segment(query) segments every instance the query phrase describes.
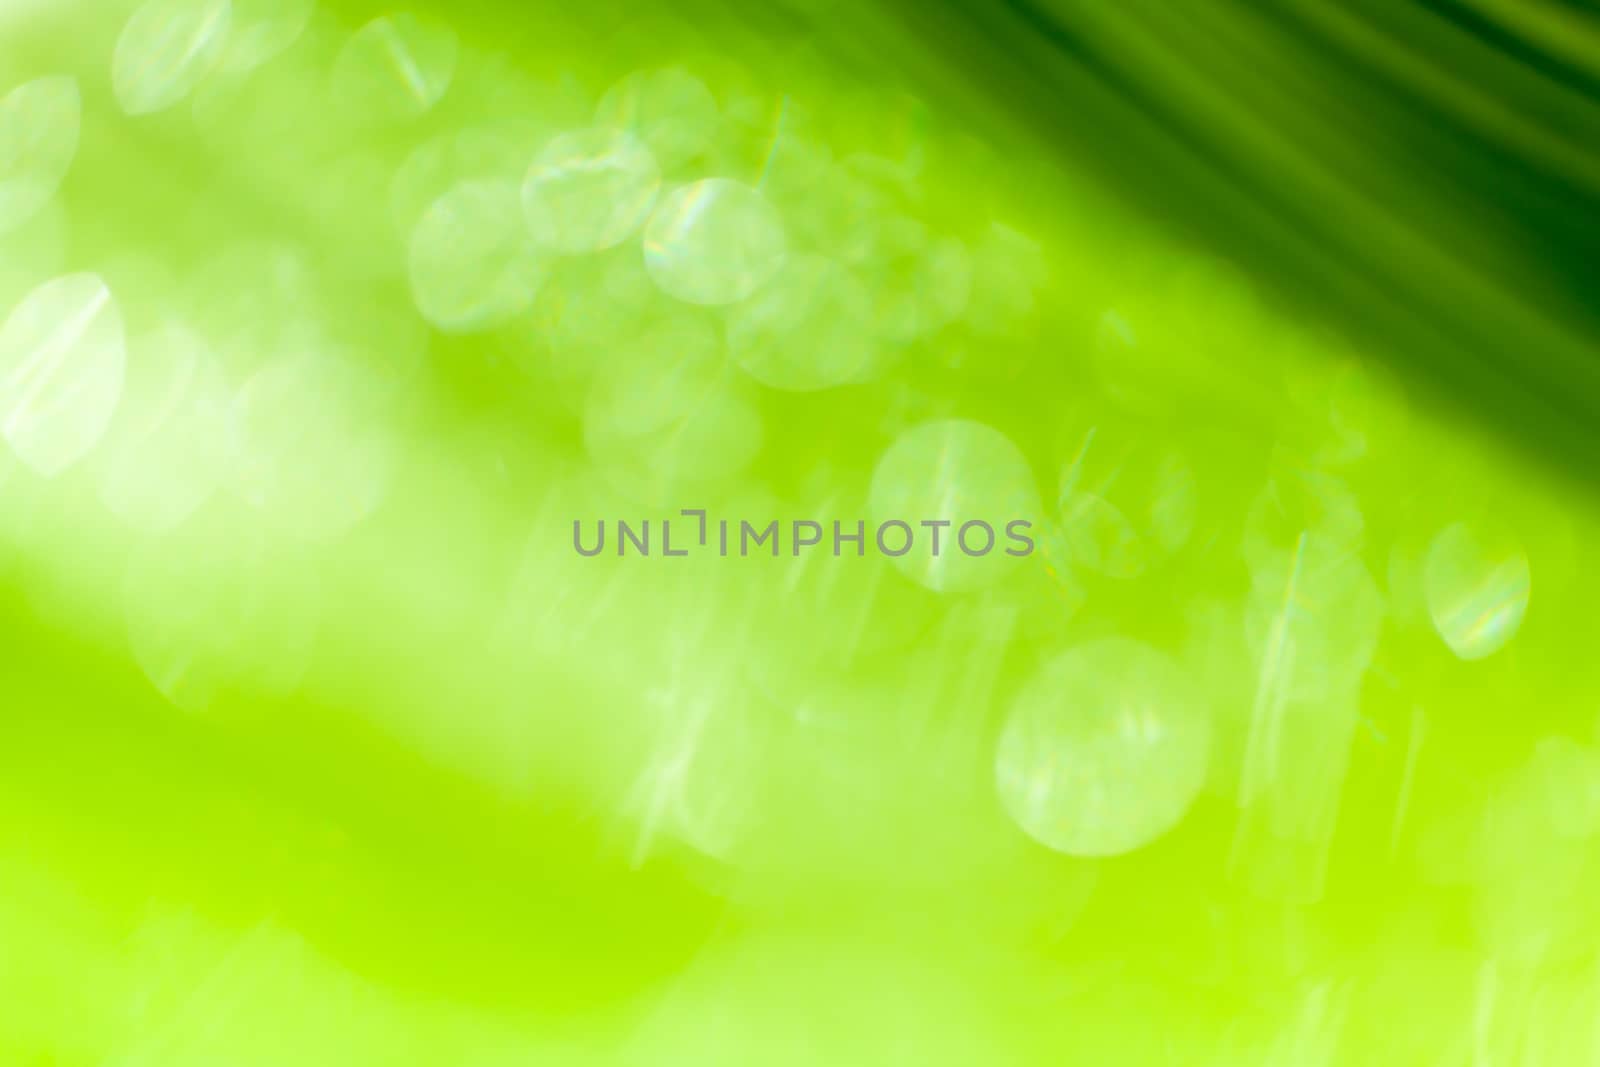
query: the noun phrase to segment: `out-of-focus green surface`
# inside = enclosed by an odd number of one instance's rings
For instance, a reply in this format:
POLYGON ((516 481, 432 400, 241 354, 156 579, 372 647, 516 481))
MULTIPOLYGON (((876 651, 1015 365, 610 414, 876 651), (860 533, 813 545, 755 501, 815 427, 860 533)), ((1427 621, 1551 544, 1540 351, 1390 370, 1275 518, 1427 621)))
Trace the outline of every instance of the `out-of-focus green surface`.
POLYGON ((1591 1064, 1599 1054, 1600 668, 1593 657, 1596 423, 1594 21, 1568 5, 977 4, 418 4, 406 10, 304 0, 158 0, 1 7, 0 77, 0 1064, 1591 1064), (796 554, 578 555, 572 523, 678 520, 685 507, 735 522, 1030 518, 1038 549, 1024 560, 796 554))

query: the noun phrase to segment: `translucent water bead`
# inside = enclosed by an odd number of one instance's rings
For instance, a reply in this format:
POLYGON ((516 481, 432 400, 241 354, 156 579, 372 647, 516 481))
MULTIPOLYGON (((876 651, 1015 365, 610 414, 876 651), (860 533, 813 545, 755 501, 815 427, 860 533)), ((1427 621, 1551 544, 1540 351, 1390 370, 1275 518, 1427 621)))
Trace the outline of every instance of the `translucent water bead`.
POLYGON ((410 13, 383 15, 360 28, 338 53, 332 69, 331 96, 350 115, 374 122, 404 121, 420 117, 437 105, 451 86, 458 60, 459 42, 455 31, 437 19, 410 13))
POLYGON ((674 307, 655 289, 635 249, 619 248, 603 255, 562 262, 557 284, 545 292, 553 296, 548 323, 553 346, 583 348, 590 356, 604 360, 603 349, 619 350, 629 339, 638 336, 647 321, 672 312, 674 307))
MULTIPOLYGON (((396 170, 389 184, 389 207, 396 233, 409 234, 425 212, 443 195, 463 181, 489 179, 521 183, 540 139, 537 122, 509 121, 449 132, 432 138, 415 148, 396 170)), ((520 205, 513 219, 520 219, 520 205)))
POLYGON ((1181 455, 1117 440, 1113 433, 1092 426, 1082 437, 1061 474, 1057 518, 1067 563, 1085 570, 1117 579, 1132 579, 1143 574, 1152 561, 1182 549, 1194 532, 1197 509, 1197 488, 1193 471, 1181 455))
POLYGON ((891 209, 884 196, 865 181, 832 163, 827 149, 796 138, 783 138, 776 142, 760 173, 759 188, 781 211, 782 219, 795 247, 818 252, 857 268, 868 267, 891 209))
POLYGON ((56 476, 85 456, 100 441, 110 423, 122 391, 126 354, 122 318, 111 292, 97 275, 84 273, 61 277, 36 288, 13 310, 0 329, 0 432, 23 464, 45 478, 56 476))
POLYGON ((1356 688, 1374 653, 1386 612, 1383 597, 1361 558, 1344 545, 1304 534, 1291 549, 1253 562, 1245 618, 1246 639, 1256 663, 1257 700, 1273 706, 1292 699, 1315 700, 1356 688))
POLYGON ((597 125, 631 132, 647 146, 662 169, 669 172, 692 160, 707 148, 715 134, 719 117, 717 103, 711 92, 699 79, 679 67, 635 72, 626 76, 608 90, 597 107, 595 119, 597 125))
MULTIPOLYGON (((873 525, 899 521, 910 527, 916 543, 893 560, 901 572, 927 588, 940 592, 969 590, 987 586, 1015 572, 1023 557, 1007 554, 1023 548, 1007 534, 1012 522, 1038 523, 1041 509, 1032 469, 1016 445, 1000 431, 976 421, 953 419, 925 423, 904 431, 878 460, 870 483, 868 507, 873 525), (925 526, 929 523, 945 523, 942 528, 925 526)), ((889 549, 898 550, 906 535, 889 530, 889 549)))
POLYGON ((1322 546, 1342 548, 1354 553, 1362 547, 1365 539, 1365 519, 1358 500, 1342 479, 1331 474, 1299 464, 1281 450, 1274 455, 1267 483, 1254 499, 1246 516, 1240 552, 1251 568, 1267 565, 1295 549, 1303 533, 1322 546))
POLYGON ((636 248, 621 247, 595 256, 564 260, 555 266, 554 273, 537 298, 533 318, 541 347, 530 351, 526 369, 536 377, 553 376, 559 398, 572 410, 581 412, 588 384, 597 372, 610 364, 634 339, 644 334, 648 322, 672 307, 650 281, 636 248))
POLYGON ((1210 743, 1210 724, 1190 685, 1174 662, 1145 644, 1113 637, 1081 646, 1050 662, 1028 681, 1016 698, 996 751, 996 779, 1000 799, 1013 820, 1033 839, 1060 853, 1081 856, 1113 856, 1144 847, 1167 832, 1182 819, 1205 781, 1210 743))
POLYGON ((106 460, 99 465, 100 498, 110 511, 133 529, 154 533, 170 530, 184 521, 209 498, 223 475, 230 442, 232 392, 206 340, 185 326, 173 323, 153 333, 132 339, 125 392, 109 434, 106 460))
POLYGON ((81 122, 81 98, 76 80, 67 76, 53 76, 30 81, 10 90, 0 102, 0 235, 10 233, 34 218, 55 194, 76 156, 81 122))
POLYGON ((343 109, 330 99, 332 65, 349 38, 347 24, 327 10, 307 22, 290 45, 267 60, 248 66, 283 40, 283 30, 292 30, 298 0, 277 4, 267 0, 235 5, 228 41, 209 75, 194 89, 189 109, 197 132, 210 148, 226 151, 252 145, 248 160, 232 159, 251 180, 267 183, 275 173, 301 180, 316 160, 348 146, 350 132, 343 109), (235 31, 244 33, 244 51, 234 51, 235 31), (263 145, 273 145, 273 151, 265 156, 257 150, 263 145), (284 12, 285 24, 275 24, 280 10, 284 12), (261 37, 254 37, 253 25, 261 30, 261 37), (273 13, 264 10, 270 3, 273 13))
POLYGON ((754 188, 728 179, 708 179, 680 187, 664 197, 647 224, 644 237, 645 263, 653 280, 663 292, 686 303, 708 306, 728 305, 744 299, 773 278, 787 258, 787 243, 783 225, 776 209, 754 188))
POLYGON ((307 29, 316 6, 315 0, 230 0, 231 18, 225 47, 216 64, 216 76, 229 81, 238 81, 278 56, 294 44, 307 29))
POLYGON ((600 371, 590 391, 584 415, 584 437, 589 452, 608 480, 629 498, 662 507, 680 507, 695 494, 720 491, 755 458, 763 437, 760 415, 729 368, 716 330, 705 320, 687 313, 657 323, 626 344, 600 371))
POLYGON ((518 223, 520 211, 518 187, 510 181, 476 180, 460 183, 432 204, 412 233, 408 253, 409 279, 419 311, 432 324, 445 332, 464 333, 497 327, 528 309, 548 273, 547 261, 518 223))
POLYGON ((118 104, 130 117, 160 112, 182 101, 212 69, 220 55, 229 32, 231 13, 229 0, 149 0, 131 15, 115 45, 112 61, 112 89, 118 104))
POLYGON ((643 224, 660 189, 660 172, 655 158, 643 144, 626 132, 596 128, 559 135, 541 150, 526 175, 522 188, 523 211, 530 233, 538 245, 564 254, 580 254, 601 251, 623 243, 643 224))
POLYGON ((866 380, 876 365, 881 349, 874 335, 872 298, 866 287, 847 267, 820 256, 804 254, 791 257, 772 282, 751 298, 733 307, 727 323, 728 347, 739 364, 753 379, 775 389, 803 392, 866 380))
POLYGON ((1527 554, 1513 536, 1505 532, 1459 522, 1446 527, 1433 540, 1423 564, 1423 592, 1435 630, 1458 658, 1468 661, 1484 659, 1507 645, 1516 635, 1523 622, 1531 594, 1531 575, 1527 554))
POLYGON ((701 154, 702 172, 758 182, 766 161, 776 149, 779 141, 790 134, 788 97, 774 97, 746 81, 741 72, 724 91, 720 118, 709 144, 701 154))

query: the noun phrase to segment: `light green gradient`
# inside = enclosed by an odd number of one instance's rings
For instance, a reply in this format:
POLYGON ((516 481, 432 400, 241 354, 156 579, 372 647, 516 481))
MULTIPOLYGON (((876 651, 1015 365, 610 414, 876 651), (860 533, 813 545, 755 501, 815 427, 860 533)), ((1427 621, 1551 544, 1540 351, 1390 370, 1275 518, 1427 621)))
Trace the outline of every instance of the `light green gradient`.
MULTIPOLYGON (((1600 525, 1581 454, 1547 462, 1590 400, 1595 336, 1582 309, 1528 300, 1527 270, 1559 277, 1560 262, 1439 201, 1344 124, 1361 109, 1241 7, 1073 7, 1064 22, 1118 72, 1366 256, 1359 265, 1249 209, 1249 184, 1174 165, 1154 201, 1105 161, 1162 158, 1061 66, 1037 68, 1048 26, 999 64, 1011 9, 932 5, 908 23, 894 4, 415 6, 158 0, 8 12, 0 48, 0 609, 0 1065, 375 1064, 1588 1064, 1600 1055, 1600 872, 1599 582, 1587 562, 1600 525), (734 523, 908 521, 970 518, 1031 519, 1038 550, 1025 558, 796 552, 580 557, 572 524, 683 520, 685 507, 734 523), (1198 200, 1245 248, 1178 221, 1198 200), (1060 99, 1006 96, 1043 69, 1060 99), (1308 156, 1300 125, 1316 101, 1330 109, 1308 156), (1500 422, 1471 405, 1509 377, 1500 422), (1524 354, 1489 368, 1476 344, 1524 354)), ((1357 10, 1299 13, 1534 162, 1567 174, 1580 208, 1593 158, 1392 48, 1357 10)), ((1499 56, 1483 90, 1590 105, 1528 82, 1499 56)))

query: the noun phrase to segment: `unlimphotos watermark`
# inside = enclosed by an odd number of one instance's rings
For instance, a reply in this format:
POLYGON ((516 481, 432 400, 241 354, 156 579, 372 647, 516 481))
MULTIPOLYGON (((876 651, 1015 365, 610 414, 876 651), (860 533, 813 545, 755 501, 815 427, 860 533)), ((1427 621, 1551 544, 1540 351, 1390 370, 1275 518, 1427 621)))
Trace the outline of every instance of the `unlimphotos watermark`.
MULTIPOLYGON (((761 526, 748 520, 710 519, 706 509, 682 509, 681 517, 696 520, 694 529, 681 533, 675 542, 671 520, 613 520, 610 524, 615 555, 682 557, 714 548, 719 556, 782 555, 786 544, 792 557, 827 545, 835 557, 845 556, 849 545, 857 556, 866 556, 869 546, 887 557, 903 557, 915 551, 926 551, 933 559, 954 550, 968 557, 984 557, 998 550, 1011 557, 1027 557, 1034 551, 1030 520, 1016 519, 997 524, 979 518, 960 522, 951 519, 885 520, 870 526, 866 520, 820 522, 806 518, 786 522, 774 519, 761 526)), ((606 552, 608 522, 598 518, 587 537, 583 519, 573 521, 573 547, 580 556, 594 557, 606 552)))

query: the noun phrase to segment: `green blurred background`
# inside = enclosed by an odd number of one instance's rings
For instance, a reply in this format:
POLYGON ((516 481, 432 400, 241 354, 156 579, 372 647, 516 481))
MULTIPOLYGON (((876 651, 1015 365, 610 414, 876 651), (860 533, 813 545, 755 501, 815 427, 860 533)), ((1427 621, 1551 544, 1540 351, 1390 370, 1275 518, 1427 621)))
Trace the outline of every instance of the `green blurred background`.
POLYGON ((1600 394, 1593 270, 1600 244, 1600 18, 1561 0, 1245 4, 959 0, 366 4, 303 0, 58 1, 0 6, 0 663, 0 1065, 597 1064, 1573 1065, 1600 1062, 1600 714, 1594 485, 1600 394), (673 519, 686 507, 738 522, 1029 517, 1039 549, 1010 566, 961 570, 877 555, 578 556, 572 524, 673 519))

